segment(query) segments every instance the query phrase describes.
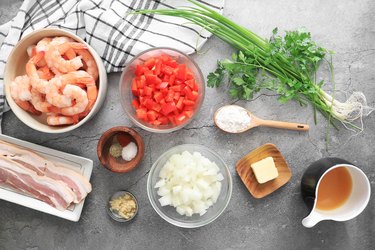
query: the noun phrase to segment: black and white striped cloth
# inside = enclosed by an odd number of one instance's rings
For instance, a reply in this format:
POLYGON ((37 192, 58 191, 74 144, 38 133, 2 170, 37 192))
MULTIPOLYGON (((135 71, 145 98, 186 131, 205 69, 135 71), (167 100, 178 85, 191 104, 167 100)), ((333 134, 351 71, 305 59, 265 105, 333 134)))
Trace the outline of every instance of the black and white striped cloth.
MULTIPOLYGON (((210 35, 208 32, 179 18, 163 16, 141 15, 127 15, 127 13, 139 9, 151 9, 172 8, 191 5, 187 0, 25 0, 17 14, 11 21, 0 26, 0 127, 3 113, 9 109, 5 102, 3 76, 6 60, 12 49, 22 37, 37 29, 53 26, 67 30, 81 37, 97 51, 101 57, 108 73, 121 71, 127 61, 142 51, 153 47, 162 46, 172 47, 190 54, 200 49, 210 35)), ((198 0, 199 2, 208 6, 219 12, 223 12, 224 0, 198 0)))

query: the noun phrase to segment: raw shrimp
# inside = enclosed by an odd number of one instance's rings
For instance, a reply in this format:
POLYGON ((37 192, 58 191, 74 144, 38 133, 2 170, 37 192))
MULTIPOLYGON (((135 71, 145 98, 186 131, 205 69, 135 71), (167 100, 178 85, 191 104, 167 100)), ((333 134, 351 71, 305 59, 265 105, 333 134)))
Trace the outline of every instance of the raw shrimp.
POLYGON ((29 60, 26 65, 26 72, 28 76, 30 79, 30 83, 32 87, 36 89, 41 93, 45 94, 46 88, 47 87, 49 83, 48 81, 41 78, 39 76, 36 64, 44 57, 44 52, 39 52, 29 60))
POLYGON ((70 107, 61 108, 61 114, 68 116, 72 116, 80 113, 84 111, 86 108, 88 104, 88 99, 87 94, 84 90, 77 86, 68 84, 69 85, 66 85, 63 91, 64 96, 69 96, 73 101, 74 99, 74 103, 75 104, 70 107))
POLYGON ((51 126, 68 125, 73 124, 77 122, 74 118, 65 116, 53 115, 47 117, 47 124, 51 125, 51 126))
POLYGON ((18 106, 28 112, 36 115, 40 115, 41 113, 33 107, 33 105, 28 101, 32 99, 30 80, 26 75, 22 75, 24 76, 19 76, 14 79, 15 80, 11 82, 10 87, 10 92, 12 97, 18 106))
POLYGON ((84 44, 76 42, 67 42, 56 46, 52 44, 49 45, 45 57, 47 64, 50 68, 55 74, 72 72, 77 70, 83 66, 80 56, 74 58, 70 60, 66 60, 61 56, 64 54, 70 49, 83 49, 87 47, 84 44))
POLYGON ((92 77, 85 71, 74 71, 76 72, 71 72, 65 75, 57 76, 50 80, 50 84, 46 87, 46 98, 48 102, 57 107, 63 108, 68 107, 72 105, 72 98, 61 93, 64 89, 67 84, 71 84, 72 85, 81 83, 87 85, 91 86, 90 83, 94 82, 92 77))
POLYGON ((89 73, 94 79, 96 81, 98 77, 98 68, 95 60, 91 54, 87 49, 80 49, 74 51, 80 56, 81 56, 83 61, 87 68, 86 69, 87 73, 89 73))

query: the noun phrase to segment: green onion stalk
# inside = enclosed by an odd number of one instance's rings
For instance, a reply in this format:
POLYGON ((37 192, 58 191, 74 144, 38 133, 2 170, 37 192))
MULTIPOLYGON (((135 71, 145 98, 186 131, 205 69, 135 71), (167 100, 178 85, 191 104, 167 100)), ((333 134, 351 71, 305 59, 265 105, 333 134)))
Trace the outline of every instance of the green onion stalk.
POLYGON ((316 74, 317 64, 314 65, 314 71, 309 71, 298 67, 282 53, 272 53, 272 45, 271 41, 263 38, 246 28, 239 25, 208 7, 193 0, 187 0, 194 5, 191 7, 182 7, 175 9, 141 10, 131 13, 134 14, 153 14, 178 17, 182 18, 205 29, 214 35, 232 46, 247 56, 252 58, 251 63, 241 62, 257 69, 264 71, 278 79, 279 84, 285 85, 284 87, 294 91, 291 98, 303 105, 310 102, 314 108, 314 112, 319 111, 336 127, 334 120, 341 122, 346 127, 361 130, 362 128, 355 125, 353 121, 360 119, 365 115, 368 115, 373 109, 367 106, 366 99, 364 95, 360 92, 354 92, 347 101, 343 103, 338 101, 322 89, 322 83, 316 83, 314 75, 316 74))

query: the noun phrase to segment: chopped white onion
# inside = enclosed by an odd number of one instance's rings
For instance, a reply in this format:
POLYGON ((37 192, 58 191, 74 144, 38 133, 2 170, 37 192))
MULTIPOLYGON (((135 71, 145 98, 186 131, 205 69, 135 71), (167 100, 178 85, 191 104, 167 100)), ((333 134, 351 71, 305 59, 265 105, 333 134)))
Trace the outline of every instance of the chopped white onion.
POLYGON ((162 168, 159 174, 160 180, 155 184, 154 188, 158 188, 157 194, 162 197, 159 200, 161 206, 165 206, 170 205, 175 207, 177 212, 181 215, 190 216, 194 214, 204 215, 209 207, 216 203, 221 191, 221 182, 224 178, 215 162, 212 162, 208 159, 197 152, 192 153, 185 151, 180 154, 175 154, 170 157, 167 162, 162 168))

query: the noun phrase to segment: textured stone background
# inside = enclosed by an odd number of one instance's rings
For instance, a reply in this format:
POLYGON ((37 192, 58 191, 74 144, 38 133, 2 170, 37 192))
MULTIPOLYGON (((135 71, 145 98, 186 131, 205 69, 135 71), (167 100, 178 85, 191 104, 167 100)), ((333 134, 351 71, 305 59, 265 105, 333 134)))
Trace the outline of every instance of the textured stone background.
MULTIPOLYGON (((300 180, 303 172, 311 162, 325 156, 339 156, 361 167, 368 176, 373 190, 375 186, 374 156, 375 126, 375 114, 365 119, 365 132, 356 136, 344 129, 331 131, 332 145, 327 153, 325 145, 326 123, 322 117, 318 125, 313 124, 312 110, 293 103, 282 105, 278 104, 275 97, 262 96, 251 102, 239 102, 260 117, 308 123, 311 127, 310 133, 299 133, 273 129, 261 128, 239 135, 226 135, 213 126, 212 115, 217 108, 231 102, 224 89, 208 89, 203 107, 198 118, 186 128, 174 133, 165 135, 153 134, 137 129, 142 134, 147 146, 145 156, 139 168, 128 174, 114 174, 101 167, 96 156, 96 144, 101 133, 116 125, 133 126, 122 110, 117 93, 119 74, 110 74, 108 96, 100 112, 88 123, 71 133, 59 135, 47 135, 32 130, 19 121, 11 111, 6 114, 3 123, 3 133, 8 135, 56 149, 94 159, 94 168, 92 180, 93 191, 86 200, 81 220, 77 223, 67 221, 4 201, 0 201, 0 249, 218 249, 300 249, 306 247, 313 249, 371 249, 375 244, 375 202, 373 198, 364 212, 355 219, 344 223, 328 221, 322 222, 312 229, 306 229, 301 224, 301 219, 309 213, 300 196, 300 180), (146 193, 147 174, 153 162, 167 149, 183 143, 199 143, 216 150, 230 167, 234 182, 232 199, 224 214, 210 225, 196 229, 181 229, 170 225, 158 216, 149 203, 146 193), (235 171, 235 164, 244 154, 267 142, 275 143, 286 158, 293 172, 293 177, 287 185, 264 199, 255 200, 247 191, 235 171), (120 189, 128 189, 138 197, 140 209, 137 217, 131 224, 120 224, 113 221, 107 216, 105 208, 106 201, 113 192, 120 189)), ((268 38, 273 28, 278 26, 280 30, 295 29, 304 25, 312 33, 315 40, 336 52, 334 59, 337 89, 346 91, 361 90, 366 94, 370 104, 375 107, 375 27, 375 2, 371 0, 332 1, 256 0, 250 1, 242 0, 232 1, 226 0, 225 15, 268 38)), ((230 56, 232 48, 213 37, 205 45, 201 55, 194 55, 205 76, 214 69, 216 60, 230 56)), ((20 5, 20 1, 0 0, 0 24, 10 20, 20 5)), ((327 69, 323 68, 320 77, 328 79, 327 69)))

